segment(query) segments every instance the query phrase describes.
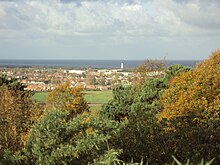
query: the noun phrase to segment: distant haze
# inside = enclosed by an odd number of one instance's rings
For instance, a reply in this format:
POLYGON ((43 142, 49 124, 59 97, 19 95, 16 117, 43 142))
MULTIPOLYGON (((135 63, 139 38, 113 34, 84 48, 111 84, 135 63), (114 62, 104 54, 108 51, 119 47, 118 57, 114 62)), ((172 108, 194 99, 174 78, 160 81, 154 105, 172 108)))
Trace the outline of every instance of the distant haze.
POLYGON ((155 59, 162 59, 165 55, 167 60, 199 60, 206 59, 214 51, 220 47, 220 0, 0 0, 0 59, 67 59, 118 60, 132 60, 155 59))
MULTIPOLYGON (((1 61, 0 59, 0 67, 62 67, 67 68, 65 67, 84 68, 113 68, 117 69, 128 68, 135 68, 144 63, 144 61, 142 60, 6 60, 2 59, 1 61), (123 68, 122 66, 123 63, 123 68)), ((189 66, 193 67, 197 65, 200 61, 192 60, 167 60, 169 61, 164 61, 165 66, 167 67, 174 64, 180 64, 185 66, 189 66)))

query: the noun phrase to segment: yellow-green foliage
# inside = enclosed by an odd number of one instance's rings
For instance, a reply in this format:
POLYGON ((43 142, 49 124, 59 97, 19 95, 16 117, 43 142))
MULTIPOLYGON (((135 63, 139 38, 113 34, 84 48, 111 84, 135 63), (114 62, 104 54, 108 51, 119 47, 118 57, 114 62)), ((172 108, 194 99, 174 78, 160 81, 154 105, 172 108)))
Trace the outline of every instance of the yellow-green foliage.
POLYGON ((84 100, 82 91, 83 91, 82 87, 71 87, 69 82, 65 83, 60 85, 51 92, 48 94, 47 103, 47 109, 52 109, 54 108, 63 110, 70 111, 72 115, 74 115, 82 113, 84 111, 88 110, 88 105, 86 101, 84 100))
MULTIPOLYGON (((71 118, 69 116, 71 111, 53 110, 48 112, 35 124, 30 133, 27 145, 25 147, 25 151, 21 157, 22 159, 20 160, 21 164, 43 164, 47 165, 64 164, 68 164, 85 165, 93 162, 94 158, 97 164, 102 164, 99 157, 104 157, 109 156, 108 150, 111 150, 112 148, 108 142, 112 137, 116 136, 120 125, 116 122, 110 121, 108 119, 97 116, 95 117, 91 116, 88 114, 80 114, 75 117, 71 118)), ((113 164, 114 160, 112 158, 109 164, 113 164)), ((113 156, 115 155, 109 154, 113 156)))
POLYGON ((213 53, 209 59, 204 61, 198 65, 195 69, 191 71, 185 72, 173 78, 170 83, 168 88, 161 97, 161 101, 164 107, 164 108, 159 118, 166 118, 168 119, 177 117, 186 116, 193 113, 195 116, 208 118, 216 114, 220 109, 220 100, 219 102, 220 94, 220 50, 213 53))
POLYGON ((35 115, 37 114, 35 108, 34 109, 34 104, 28 92, 24 91, 16 90, 10 88, 4 85, 5 86, 0 86, 0 154, 3 150, 8 149, 14 152, 20 149, 24 144, 26 142, 26 138, 30 128, 32 124, 36 117, 35 115))

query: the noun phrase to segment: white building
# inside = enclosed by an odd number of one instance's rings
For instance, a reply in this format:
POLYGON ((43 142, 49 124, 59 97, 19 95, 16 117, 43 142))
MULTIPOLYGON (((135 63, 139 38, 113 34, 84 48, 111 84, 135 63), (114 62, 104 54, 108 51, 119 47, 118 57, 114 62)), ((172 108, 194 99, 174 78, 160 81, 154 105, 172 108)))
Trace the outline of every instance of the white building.
POLYGON ((122 62, 121 64, 121 69, 125 68, 124 67, 124 64, 122 62))
POLYGON ((77 74, 82 74, 86 72, 83 70, 64 70, 64 73, 68 73, 77 74))

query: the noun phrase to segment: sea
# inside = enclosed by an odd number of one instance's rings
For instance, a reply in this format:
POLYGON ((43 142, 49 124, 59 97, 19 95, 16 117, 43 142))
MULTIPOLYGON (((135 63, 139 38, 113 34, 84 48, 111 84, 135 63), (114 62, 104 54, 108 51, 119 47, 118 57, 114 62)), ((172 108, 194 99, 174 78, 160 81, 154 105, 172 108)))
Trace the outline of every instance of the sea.
MULTIPOLYGON (((123 63, 123 68, 135 68, 139 65, 145 62, 143 61, 145 60, 0 60, 0 67, 67 67, 86 68, 121 68, 121 64, 123 63)), ((201 62, 197 60, 168 60, 166 61, 165 62, 166 66, 169 66, 175 64, 181 64, 185 66, 189 66, 194 67, 197 63, 201 62)))

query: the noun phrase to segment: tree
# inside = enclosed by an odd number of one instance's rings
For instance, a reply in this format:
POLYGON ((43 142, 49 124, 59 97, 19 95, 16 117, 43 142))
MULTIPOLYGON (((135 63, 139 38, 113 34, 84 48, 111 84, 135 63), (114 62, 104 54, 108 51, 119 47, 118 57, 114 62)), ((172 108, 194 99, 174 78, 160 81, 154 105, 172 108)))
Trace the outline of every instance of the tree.
MULTIPOLYGON (((110 121, 107 119, 96 116, 92 116, 87 114, 82 114, 77 116, 73 118, 69 118, 70 114, 70 111, 57 110, 53 110, 46 113, 42 119, 37 123, 33 127, 29 137, 28 142, 23 151, 22 159, 20 160, 21 164, 51 164, 75 164, 82 165, 90 163, 94 161, 98 164, 98 162, 103 161, 107 161, 109 154, 115 158, 114 153, 121 152, 119 150, 112 148, 108 142, 110 139, 117 135, 118 130, 119 126, 117 122, 110 121)), ((112 163, 117 160, 110 159, 112 163)))
POLYGON ((2 155, 5 149, 6 150, 7 149, 13 152, 15 152, 22 148, 25 144, 27 135, 33 123, 38 117, 38 113, 34 102, 31 98, 32 94, 28 91, 24 91, 24 85, 20 83, 15 79, 11 79, 9 80, 6 76, 2 76, 0 79, 0 140, 1 144, 0 151, 0 155, 2 155))
POLYGON ((10 78, 10 79, 5 75, 1 75, 0 78, 0 86, 7 86, 8 88, 13 90, 24 91, 24 87, 25 89, 26 87, 27 86, 21 83, 15 78, 10 78))
POLYGON ((107 103, 107 104, 103 106, 101 111, 100 113, 105 116, 112 120, 120 121, 125 119, 128 117, 128 113, 131 111, 131 105, 133 102, 131 92, 131 87, 129 86, 118 85, 113 88, 113 99, 107 103))
POLYGON ((220 158, 219 154, 220 150, 220 133, 219 135, 220 127, 220 78, 220 51, 216 51, 211 55, 209 59, 204 61, 197 65, 195 69, 187 72, 183 72, 172 79, 169 83, 169 87, 164 92, 160 100, 163 106, 162 111, 159 115, 160 122, 164 124, 164 128, 167 138, 167 150, 172 151, 168 153, 175 155, 180 160, 189 159, 196 163, 203 158, 210 161, 214 156, 216 165, 220 163, 220 158))
POLYGON ((123 151, 120 155, 120 157, 123 161, 128 162, 132 159, 137 162, 144 158, 144 162, 148 161, 152 163, 158 162, 156 160, 160 153, 160 150, 157 143, 159 142, 161 129, 157 122, 156 116, 161 107, 159 100, 159 96, 166 86, 163 82, 163 78, 149 78, 141 85, 134 91, 131 86, 124 86, 120 85, 113 89, 113 99, 106 105, 102 108, 101 113, 116 121, 120 121, 123 126, 120 130, 119 138, 113 142, 115 146, 119 146, 123 151))
POLYGON ((220 92, 220 71, 219 67, 220 63, 220 51, 215 51, 210 58, 211 59, 206 60, 198 65, 195 69, 188 72, 183 73, 171 80, 169 87, 164 93, 161 98, 161 102, 163 103, 164 108, 161 114, 161 118, 174 118, 178 116, 186 116, 191 113, 196 114, 194 115, 205 117, 206 119, 210 117, 209 115, 214 115, 211 113, 218 113, 219 108, 213 108, 213 107, 218 99, 220 92))
MULTIPOLYGON (((137 162, 143 159, 143 162, 162 164, 168 161, 173 161, 169 154, 164 153, 166 147, 165 140, 163 137, 164 132, 161 125, 157 120, 157 117, 163 105, 160 102, 160 97, 168 85, 168 81, 176 75, 183 71, 187 70, 185 66, 178 65, 178 67, 172 66, 168 67, 164 72, 165 73, 164 77, 143 77, 140 84, 135 82, 132 86, 124 86, 120 85, 116 86, 113 90, 113 99, 107 104, 102 108, 101 113, 107 116, 111 119, 119 121, 125 126, 121 127, 119 139, 116 140, 114 145, 119 146, 124 151, 120 154, 120 158, 126 162, 132 159, 137 162)), ((142 71, 143 75, 147 75, 146 65, 142 65, 145 67, 142 71)))
POLYGON ((151 164, 158 163, 156 164, 161 164, 158 159, 161 155, 163 146, 161 142, 162 140, 161 136, 162 130, 157 123, 157 119, 156 117, 161 107, 159 100, 160 95, 163 91, 166 86, 163 81, 163 78, 148 78, 143 84, 138 87, 133 95, 133 102, 130 106, 130 111, 128 114, 128 121, 126 126, 120 130, 120 135, 119 144, 123 150, 123 152, 121 155, 121 159, 127 162, 132 158, 136 162, 141 160, 142 158, 144 162, 148 162, 151 164))
POLYGON ((170 79, 173 78, 175 76, 176 76, 184 72, 186 72, 192 70, 192 69, 191 67, 187 67, 179 64, 176 64, 172 65, 165 69, 165 74, 164 78, 168 81, 172 80, 170 79))
POLYGON ((165 63, 165 59, 161 60, 151 60, 147 59, 149 60, 145 60, 143 64, 141 64, 135 69, 134 74, 135 72, 134 83, 133 82, 134 86, 136 84, 137 86, 141 84, 145 81, 146 78, 155 77, 161 77, 162 73, 160 72, 164 71, 165 63))
POLYGON ((88 110, 88 105, 86 101, 84 100, 82 90, 83 92, 83 88, 81 87, 71 87, 70 83, 68 82, 58 86, 58 87, 51 92, 49 94, 47 100, 47 108, 50 109, 57 108, 55 109, 60 109, 71 112, 72 116, 74 116, 88 110))

